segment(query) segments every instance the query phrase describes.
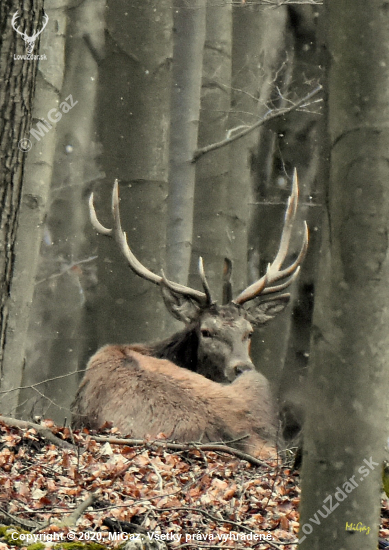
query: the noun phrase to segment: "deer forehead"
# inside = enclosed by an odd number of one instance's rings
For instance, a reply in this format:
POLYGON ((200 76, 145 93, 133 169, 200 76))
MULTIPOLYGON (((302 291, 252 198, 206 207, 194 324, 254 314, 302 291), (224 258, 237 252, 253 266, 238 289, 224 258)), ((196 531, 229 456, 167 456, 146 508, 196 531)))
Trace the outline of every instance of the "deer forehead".
POLYGON ((201 318, 200 325, 200 330, 208 330, 217 336, 218 334, 226 336, 229 335, 233 338, 234 337, 242 336, 252 331, 252 325, 244 316, 232 317, 227 317, 208 315, 206 315, 201 318))

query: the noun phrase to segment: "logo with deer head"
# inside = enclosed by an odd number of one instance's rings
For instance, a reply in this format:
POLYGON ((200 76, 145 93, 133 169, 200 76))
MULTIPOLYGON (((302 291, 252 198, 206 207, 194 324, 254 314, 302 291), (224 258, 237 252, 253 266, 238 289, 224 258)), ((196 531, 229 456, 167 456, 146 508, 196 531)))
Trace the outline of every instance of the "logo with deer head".
POLYGON ((26 46, 26 50, 28 54, 32 54, 36 41, 38 37, 43 31, 47 25, 49 18, 46 13, 44 13, 43 20, 43 25, 41 29, 33 34, 31 37, 27 35, 27 33, 19 30, 19 26, 16 27, 18 17, 18 11, 16 11, 12 19, 12 26, 15 31, 21 36, 24 41, 26 46))

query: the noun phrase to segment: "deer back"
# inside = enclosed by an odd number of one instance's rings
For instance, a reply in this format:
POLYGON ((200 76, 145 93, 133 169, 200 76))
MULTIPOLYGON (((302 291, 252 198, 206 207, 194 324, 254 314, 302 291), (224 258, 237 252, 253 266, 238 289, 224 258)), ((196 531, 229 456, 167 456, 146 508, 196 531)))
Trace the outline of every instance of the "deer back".
POLYGON ((135 351, 129 346, 106 346, 92 357, 73 405, 74 420, 72 425, 76 428, 85 426, 96 430, 108 420, 123 434, 136 438, 155 437, 162 433, 169 438, 180 442, 201 441, 231 441, 243 436, 249 437, 236 445, 252 454, 263 456, 274 450, 278 424, 268 383, 264 376, 254 371, 245 372, 230 385, 221 385, 198 374, 179 367, 169 361, 146 356, 135 351))

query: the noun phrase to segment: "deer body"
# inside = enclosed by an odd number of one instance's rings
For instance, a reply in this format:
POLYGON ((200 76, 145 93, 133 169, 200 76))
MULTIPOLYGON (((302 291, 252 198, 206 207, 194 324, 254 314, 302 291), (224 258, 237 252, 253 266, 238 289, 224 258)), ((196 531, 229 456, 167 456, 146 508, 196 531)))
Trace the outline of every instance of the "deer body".
POLYGON ((138 275, 160 286, 165 304, 171 314, 185 324, 184 330, 163 341, 152 344, 116 345, 103 347, 90 360, 73 405, 73 427, 99 428, 105 421, 110 421, 123 433, 142 438, 148 435, 155 437, 162 432, 168 437, 182 442, 195 440, 210 441, 229 441, 246 434, 249 438, 240 444, 245 450, 261 456, 274 449, 278 424, 267 380, 256 371, 250 357, 250 338, 255 326, 263 325, 284 309, 289 300, 289 294, 266 297, 288 287, 296 276, 307 247, 308 237, 306 224, 301 252, 289 267, 281 269, 287 254, 298 198, 297 177, 295 173, 291 197, 288 202, 279 250, 263 276, 226 305, 219 306, 212 301, 201 258, 199 268, 203 292, 175 283, 153 273, 140 263, 129 247, 120 223, 118 186, 115 182, 112 200, 114 229, 106 229, 97 219, 93 204, 93 195, 90 200, 90 212, 92 224, 100 233, 114 237, 131 268, 138 275), (247 302, 256 299, 263 300, 246 307, 247 302))
POLYGON ((231 441, 243 436, 249 436, 235 445, 251 454, 265 456, 274 451, 278 422, 268 382, 265 377, 253 370, 245 372, 231 384, 225 385, 212 381, 199 374, 186 370, 166 360, 149 357, 135 351, 129 346, 106 346, 94 355, 88 365, 86 374, 80 387, 74 404, 78 412, 74 425, 75 429, 84 425, 96 430, 108 419, 123 434, 136 438, 155 437, 162 433, 170 439, 182 442, 195 441, 231 441))

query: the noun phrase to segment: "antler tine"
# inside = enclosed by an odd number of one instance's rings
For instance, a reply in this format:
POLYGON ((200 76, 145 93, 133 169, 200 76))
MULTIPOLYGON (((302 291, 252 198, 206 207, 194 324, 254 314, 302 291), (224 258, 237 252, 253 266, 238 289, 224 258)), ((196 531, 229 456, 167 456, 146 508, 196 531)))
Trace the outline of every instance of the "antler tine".
POLYGON ((273 262, 269 264, 265 275, 244 290, 234 301, 236 303, 240 305, 260 295, 264 295, 277 292, 286 288, 294 281, 298 274, 300 269, 300 265, 304 258, 308 247, 308 227, 304 220, 304 233, 302 246, 296 260, 289 266, 282 270, 280 269, 287 255, 292 231, 293 225, 297 210, 298 200, 298 186, 297 171, 294 170, 291 195, 288 200, 280 243, 276 256, 273 262), (287 281, 275 286, 271 286, 276 282, 286 278, 289 277, 287 281))
POLYGON ((210 288, 207 280, 205 275, 203 258, 199 256, 199 266, 198 264, 199 273, 204 291, 205 295, 206 295, 207 303, 208 305, 212 304, 212 301, 210 288))
POLYGON ((264 295, 273 293, 278 292, 290 286, 292 283, 297 277, 300 271, 301 266, 298 266, 295 271, 290 277, 288 280, 281 284, 270 287, 266 287, 261 293, 261 295, 264 295))
MULTIPOLYGON (((283 270, 278 269, 274 262, 270 266, 270 271, 268 279, 268 286, 292 274, 302 262, 304 258, 307 251, 309 235, 308 234, 308 227, 305 220, 304 222, 304 233, 302 246, 298 255, 295 261, 289 266, 283 270)), ((270 292, 272 290, 269 288, 266 293, 270 292)))
POLYGON ((127 260, 131 269, 141 277, 156 284, 161 284, 162 277, 155 274, 149 270, 135 257, 128 244, 126 233, 122 230, 120 217, 118 181, 119 180, 115 179, 112 195, 112 211, 114 222, 114 233, 115 239, 122 253, 127 260))
POLYGON ((90 217, 93 227, 100 233, 107 236, 113 237, 118 245, 122 253, 128 262, 129 266, 136 274, 145 279, 159 285, 163 284, 176 293, 191 297, 200 304, 204 304, 208 303, 208 299, 207 294, 174 282, 170 281, 163 277, 157 275, 148 269, 138 260, 129 247, 126 234, 122 229, 121 225, 119 203, 119 191, 118 180, 115 179, 112 195, 112 214, 114 222, 113 230, 106 228, 99 222, 94 208, 93 199, 93 192, 91 195, 89 201, 90 217))
POLYGON ((283 228, 278 251, 272 265, 275 270, 279 270, 285 260, 288 250, 293 227, 294 220, 296 215, 298 202, 298 185, 297 170, 294 169, 292 184, 292 189, 290 197, 288 199, 283 228))
POLYGON ((266 273, 257 281, 252 284, 239 294, 238 297, 233 300, 233 303, 240 305, 252 299, 257 296, 263 292, 268 283, 268 277, 270 269, 270 263, 268 266, 266 273))
POLYGON ((89 198, 88 205, 89 203, 89 208, 90 220, 94 228, 100 233, 104 235, 112 235, 113 230, 108 228, 105 228, 98 220, 94 206, 94 196, 93 192, 92 192, 89 198))

